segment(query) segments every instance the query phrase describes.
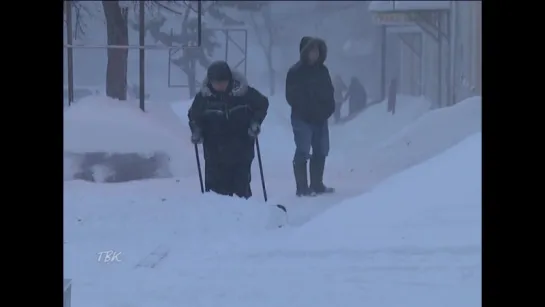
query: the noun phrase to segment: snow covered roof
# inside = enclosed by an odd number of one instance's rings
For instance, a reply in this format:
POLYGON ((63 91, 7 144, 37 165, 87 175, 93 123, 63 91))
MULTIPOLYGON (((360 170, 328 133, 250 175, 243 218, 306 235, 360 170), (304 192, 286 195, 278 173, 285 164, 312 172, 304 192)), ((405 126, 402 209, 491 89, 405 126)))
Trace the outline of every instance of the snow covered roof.
POLYGON ((451 1, 441 0, 443 1, 372 1, 369 5, 369 11, 376 12, 406 11, 425 10, 449 10, 451 5, 451 1))

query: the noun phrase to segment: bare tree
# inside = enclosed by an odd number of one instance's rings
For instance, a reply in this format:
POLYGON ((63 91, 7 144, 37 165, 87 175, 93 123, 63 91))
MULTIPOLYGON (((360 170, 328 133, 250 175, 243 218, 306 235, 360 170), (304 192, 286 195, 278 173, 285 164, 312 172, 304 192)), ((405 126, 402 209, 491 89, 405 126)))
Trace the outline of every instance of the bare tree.
MULTIPOLYGON (((73 39, 77 39, 85 36, 87 28, 87 24, 86 20, 94 15, 91 9, 85 5, 84 6, 84 1, 69 1, 71 8, 73 12, 74 28, 73 35, 74 35, 73 39)), ((66 5, 63 6, 64 20, 65 25, 66 23, 66 5)))
MULTIPOLYGON (((121 100, 126 100, 127 96, 127 79, 128 57, 128 49, 114 48, 107 49, 108 59, 106 73, 106 94, 110 97, 121 100)), ((96 2, 96 6, 102 4, 106 23, 108 45, 119 45, 117 46, 129 45, 128 30, 128 7, 122 4, 123 1, 103 1, 96 2)), ((75 30, 73 35, 74 40, 86 34, 87 25, 86 21, 94 16, 96 8, 88 5, 95 2, 81 1, 69 1, 73 16, 75 30)), ((176 13, 189 7, 189 1, 146 1, 146 10, 152 13, 164 10, 176 13)), ((133 7, 137 8, 138 1, 132 1, 133 7)), ((64 16, 66 16, 66 6, 64 6, 64 16)), ((66 24, 66 17, 64 21, 66 24)))
MULTIPOLYGON (((196 5, 191 5, 192 1, 146 1, 147 11, 154 13, 162 11, 166 11, 182 17, 182 33, 172 36, 160 31, 162 24, 153 24, 147 29, 154 38, 168 46, 172 46, 175 42, 181 46, 196 43, 197 19, 188 17, 192 11, 196 13, 196 5)), ((121 100, 127 100, 127 83, 128 49, 116 48, 109 48, 107 51, 108 59, 106 71, 106 94, 110 97, 121 100)), ((101 1, 106 23, 108 45, 124 46, 129 45, 129 23, 128 16, 129 8, 122 4, 123 1, 101 1)), ((195 93, 196 87, 195 75, 197 63, 207 68, 209 62, 209 58, 212 54, 212 50, 217 47, 210 32, 206 35, 203 29, 202 48, 188 48, 184 50, 182 56, 172 61, 188 75, 191 92, 195 93)), ((219 4, 215 1, 204 1, 203 6, 207 8, 211 17, 225 24, 242 24, 228 16, 218 8, 223 7, 228 7, 246 10, 256 9, 260 4, 253 4, 243 1, 232 1, 219 4)), ((85 6, 85 1, 71 1, 71 6, 75 13, 75 38, 84 35, 86 28, 85 17, 92 17, 91 10, 85 6)), ((137 1, 132 1, 133 7, 137 7, 137 1)))
MULTIPOLYGON (((157 2, 159 7, 177 15, 181 21, 181 33, 165 32, 161 30, 167 20, 165 16, 159 15, 146 22, 145 29, 154 38, 155 42, 159 42, 166 46, 187 46, 196 45, 198 24, 198 19, 192 16, 191 12, 196 13, 195 6, 182 0, 185 10, 173 9, 172 6, 166 7, 158 1, 153 1, 153 3, 157 2)), ((198 48, 183 48, 176 52, 176 57, 171 60, 171 63, 178 67, 186 74, 188 82, 189 96, 194 98, 198 89, 197 71, 199 66, 207 69, 211 62, 214 50, 222 46, 215 39, 215 32, 207 28, 207 24, 201 20, 201 46, 198 48)), ((228 8, 244 11, 256 11, 262 4, 243 1, 228 1, 224 2, 206 1, 208 4, 203 4, 203 15, 209 16, 225 25, 243 25, 244 23, 229 16, 223 9, 228 8)), ((140 26, 134 22, 130 26, 136 30, 140 26)), ((175 4, 181 1, 171 1, 175 4)))
MULTIPOLYGON (((108 48, 107 53, 108 57, 106 75, 106 93, 109 97, 123 101, 127 99, 127 78, 128 56, 128 49, 114 48, 108 48)), ((128 32, 128 8, 120 6, 120 1, 102 1, 103 8, 106 20, 107 34, 107 39, 108 45, 129 45, 128 32)))
MULTIPOLYGON (((204 21, 201 25, 201 46, 198 48, 182 48, 176 52, 176 57, 171 60, 172 64, 180 68, 187 76, 189 92, 191 98, 197 93, 197 85, 196 74, 198 65, 207 68, 210 64, 213 51, 220 46, 215 40, 214 32, 207 29, 204 21)), ((152 36, 156 43, 158 42, 166 46, 185 46, 196 45, 198 20, 190 17, 191 10, 187 9, 182 16, 182 31, 179 33, 168 33, 161 30, 167 19, 163 16, 159 16, 146 22, 145 29, 152 36)), ((138 29, 139 25, 136 23, 131 23, 131 27, 138 29)))
POLYGON ((265 4, 258 13, 261 20, 258 21, 255 13, 249 13, 252 26, 256 33, 258 43, 264 53, 266 59, 269 78, 269 90, 271 96, 275 94, 276 86, 276 72, 273 63, 273 46, 275 46, 277 34, 279 30, 279 26, 273 22, 271 7, 269 3, 265 4))
MULTIPOLYGON (((109 97, 121 100, 127 100, 127 80, 128 58, 128 49, 114 48, 109 48, 107 52, 108 58, 106 73, 106 93, 109 97)), ((103 10, 106 18, 107 37, 108 45, 129 45, 128 18, 128 7, 123 7, 119 1, 111 1, 102 1, 103 10)), ((148 10, 151 8, 174 10, 170 7, 178 1, 162 1, 166 3, 158 1, 147 1, 146 3, 148 10)), ((133 3, 136 8, 137 1, 133 3)))

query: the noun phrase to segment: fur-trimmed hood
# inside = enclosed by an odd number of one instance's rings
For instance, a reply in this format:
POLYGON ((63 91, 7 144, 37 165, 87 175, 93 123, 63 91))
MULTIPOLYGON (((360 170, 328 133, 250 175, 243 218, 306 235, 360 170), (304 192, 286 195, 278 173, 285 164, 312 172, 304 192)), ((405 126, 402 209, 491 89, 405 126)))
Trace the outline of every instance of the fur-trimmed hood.
POLYGON ((300 52, 300 58, 302 62, 306 61, 307 54, 312 47, 317 46, 319 50, 319 54, 318 63, 323 64, 327 57, 327 46, 324 40, 319 38, 306 36, 301 39, 299 48, 300 52))
MULTIPOLYGON (((233 96, 241 96, 245 95, 248 90, 248 82, 246 77, 241 73, 235 70, 231 71, 232 75, 232 84, 230 85, 230 89, 229 94, 233 96)), ((202 82, 200 91, 201 95, 205 97, 210 96, 213 94, 210 88, 208 77, 205 77, 202 82)))

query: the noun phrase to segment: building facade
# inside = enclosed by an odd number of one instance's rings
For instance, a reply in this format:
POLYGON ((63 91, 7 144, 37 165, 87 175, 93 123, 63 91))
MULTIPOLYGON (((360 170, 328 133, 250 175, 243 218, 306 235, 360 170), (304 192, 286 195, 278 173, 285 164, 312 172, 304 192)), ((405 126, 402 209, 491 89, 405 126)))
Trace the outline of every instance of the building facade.
POLYGON ((395 75, 387 78, 396 78, 398 82, 398 93, 417 96, 421 95, 432 101, 435 107, 441 107, 451 105, 468 97, 481 94, 482 66, 481 61, 482 31, 481 23, 482 17, 482 3, 478 1, 372 1, 368 9, 373 12, 378 25, 386 28, 385 34, 398 36, 400 43, 398 48, 399 60, 395 75))

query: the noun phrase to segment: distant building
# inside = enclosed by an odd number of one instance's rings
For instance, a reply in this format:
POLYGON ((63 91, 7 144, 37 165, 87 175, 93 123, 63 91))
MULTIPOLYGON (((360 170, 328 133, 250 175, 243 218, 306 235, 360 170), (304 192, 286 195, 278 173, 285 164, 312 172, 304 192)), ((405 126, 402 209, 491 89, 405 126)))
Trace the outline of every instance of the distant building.
POLYGON ((398 79, 398 93, 418 96, 423 95, 434 103, 436 107, 451 105, 470 96, 481 94, 482 84, 481 44, 482 40, 481 20, 482 5, 481 1, 372 1, 368 8, 373 14, 375 22, 383 28, 383 41, 388 36, 396 35, 399 39, 398 46, 387 46, 383 48, 397 48, 399 60, 392 75, 392 68, 387 69, 383 67, 382 72, 388 71, 385 85, 393 78, 398 79))

